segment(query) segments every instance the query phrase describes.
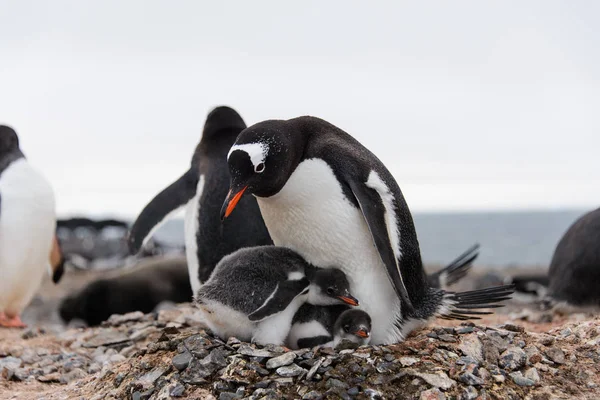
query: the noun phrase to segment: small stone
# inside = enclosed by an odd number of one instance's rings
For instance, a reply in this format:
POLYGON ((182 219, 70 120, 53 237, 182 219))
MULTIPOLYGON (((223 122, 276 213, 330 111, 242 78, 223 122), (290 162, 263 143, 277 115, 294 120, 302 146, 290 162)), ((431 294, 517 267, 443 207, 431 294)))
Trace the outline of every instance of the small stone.
POLYGON ((351 396, 356 396, 358 395, 360 391, 358 387, 355 386, 347 390, 347 393, 351 396))
POLYGON ((269 359, 266 364, 266 368, 269 369, 276 369, 280 367, 286 366, 292 363, 296 357, 296 354, 292 352, 288 352, 279 356, 269 359))
POLYGON ((108 320, 108 324, 115 326, 128 322, 133 322, 138 321, 144 317, 144 313, 140 311, 136 311, 121 315, 115 314, 111 315, 108 320))
POLYGON ((158 367, 147 373, 138 379, 136 382, 144 387, 152 387, 156 381, 168 371, 168 367, 162 366, 164 367, 158 367))
POLYGON ((535 367, 532 367, 525 371, 524 376, 525 378, 529 379, 535 383, 538 383, 540 380, 541 379, 537 370, 535 367))
POLYGON ((73 381, 81 379, 86 377, 87 373, 83 370, 79 368, 75 368, 69 372, 61 375, 60 379, 60 383, 67 384, 73 381))
POLYGON ((302 397, 302 400, 319 400, 323 398, 323 397, 320 392, 316 391, 311 391, 307 393, 302 397))
POLYGON ((525 364, 527 360, 527 356, 525 352, 521 348, 512 346, 507 349, 507 350, 500 355, 499 364, 500 367, 513 371, 522 368, 525 364))
POLYGON ((543 345, 548 346, 552 345, 555 341, 555 339, 553 336, 546 334, 541 334, 539 339, 538 342, 539 343, 543 345))
POLYGON ((509 331, 514 332, 521 333, 525 332, 525 328, 522 326, 509 323, 508 323, 501 325, 500 328, 509 331))
POLYGON ((520 386, 532 386, 534 385, 534 381, 523 376, 521 372, 517 371, 515 372, 510 373, 511 378, 513 379, 514 383, 520 386))
POLYGON ((502 375, 492 375, 492 377, 496 383, 504 383, 505 381, 505 377, 502 375))
POLYGON ((546 351, 546 355, 549 359, 558 364, 564 364, 566 360, 565 359, 565 355, 563 351, 559 348, 555 347, 552 347, 546 351))
POLYGON ((477 390, 472 386, 467 386, 467 387, 463 389, 459 396, 459 400, 475 400, 478 396, 479 394, 477 390))
POLYGON ((407 370, 406 373, 420 378, 424 380, 432 386, 439 388, 443 390, 447 390, 455 385, 455 381, 449 378, 445 372, 440 371, 436 373, 424 373, 412 370, 407 370))
POLYGON ((421 392, 419 400, 444 400, 447 398, 446 397, 443 392, 436 388, 432 388, 421 392))
POLYGON ((348 384, 345 383, 340 380, 332 378, 331 378, 327 380, 326 384, 326 388, 329 389, 340 389, 345 390, 348 388, 348 384))
POLYGON ((238 393, 226 392, 221 392, 219 395, 219 400, 232 400, 239 399, 242 397, 237 394, 238 393))
POLYGON ((151 326, 140 330, 134 331, 129 337, 130 340, 135 341, 140 341, 146 339, 149 335, 153 333, 158 332, 157 328, 151 326))
POLYGON ((383 398, 380 392, 376 390, 369 388, 364 391, 364 392, 366 396, 371 399, 376 399, 378 400, 383 398))
POLYGON ((484 384, 484 382, 482 378, 476 376, 472 373, 468 372, 464 372, 459 375, 459 376, 458 380, 468 385, 475 385, 479 386, 484 384))
POLYGON ((173 356, 172 362, 173 366, 179 371, 181 371, 185 370, 188 366, 192 358, 192 355, 188 352, 186 350, 186 352, 179 354, 174 357, 173 356))
POLYGON ((453 343, 457 342, 457 339, 453 336, 449 334, 440 334, 442 335, 438 335, 438 338, 444 342, 453 343))
POLYGON ((118 388, 121 384, 125 378, 127 376, 123 373, 118 373, 113 382, 114 387, 118 388))
POLYGON ((10 356, 8 357, 0 358, 0 374, 4 368, 9 369, 15 369, 19 368, 22 364, 22 360, 18 358, 10 356))
POLYGON ((126 357, 120 354, 114 354, 109 357, 109 362, 112 363, 116 363, 121 362, 126 360, 126 357))
POLYGON ((320 358, 319 358, 311 368, 307 374, 306 376, 306 380, 311 380, 317 371, 321 366, 326 358, 322 357, 320 358))
POLYGON ((237 351, 240 354, 253 357, 268 357, 272 358, 278 355, 276 354, 264 349, 257 349, 250 346, 246 344, 242 344, 237 351))
POLYGON ((474 327, 462 327, 458 328, 455 328, 455 332, 458 334, 464 334, 471 333, 474 331, 474 327))
POLYGON ((344 338, 336 345, 335 349, 336 351, 351 350, 357 349, 359 346, 359 344, 348 339, 344 338))
POLYGON ((292 364, 288 366, 279 367, 276 371, 277 374, 284 377, 293 377, 301 375, 302 373, 306 371, 305 369, 295 364, 292 364))
POLYGON ((470 357, 478 363, 482 363, 484 359, 483 354, 483 347, 479 339, 476 334, 470 334, 462 337, 461 343, 458 347, 462 352, 466 356, 470 357))
POLYGON ((30 376, 30 372, 24 368, 19 368, 15 369, 7 369, 7 378, 8 380, 17 381, 23 381, 27 380, 30 376))
MULTIPOLYGON (((419 362, 420 360, 416 358, 407 356, 405 357, 400 357, 399 361, 402 366, 404 367, 408 367, 413 365, 419 362)), ((393 361, 393 356, 392 359, 393 361)))
POLYGON ((44 375, 37 377, 38 381, 46 383, 53 382, 60 382, 61 376, 58 372, 57 372, 46 375, 44 375))

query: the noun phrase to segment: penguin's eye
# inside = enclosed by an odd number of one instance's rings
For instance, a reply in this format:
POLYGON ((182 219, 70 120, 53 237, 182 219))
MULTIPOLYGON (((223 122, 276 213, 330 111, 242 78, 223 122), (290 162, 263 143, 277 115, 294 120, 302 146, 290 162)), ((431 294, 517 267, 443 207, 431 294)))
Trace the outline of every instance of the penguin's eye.
POLYGON ((326 290, 326 293, 331 296, 335 295, 334 294, 334 289, 332 287, 328 287, 326 290))
POLYGON ((349 332, 350 330, 350 326, 348 325, 344 325, 343 328, 345 332, 349 332))
POLYGON ((265 168, 265 164, 264 163, 260 163, 254 167, 256 173, 260 173, 264 172, 265 168))

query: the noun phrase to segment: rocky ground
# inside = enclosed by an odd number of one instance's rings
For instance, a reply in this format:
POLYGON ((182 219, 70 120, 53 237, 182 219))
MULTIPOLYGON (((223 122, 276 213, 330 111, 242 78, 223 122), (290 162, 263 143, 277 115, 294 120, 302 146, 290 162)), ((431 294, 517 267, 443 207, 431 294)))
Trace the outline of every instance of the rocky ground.
POLYGON ((201 399, 273 399, 286 398, 319 399, 323 398, 362 399, 521 399, 599 398, 600 392, 600 318, 577 315, 548 317, 548 313, 502 314, 476 324, 436 321, 428 328, 414 333, 403 343, 390 346, 343 346, 337 349, 310 349, 291 351, 275 346, 260 347, 230 339, 227 343, 220 341, 202 328, 195 310, 188 304, 146 315, 138 312, 112 318, 100 328, 70 329, 58 334, 49 334, 34 328, 23 331, 11 330, 0 339, 0 399, 163 399, 178 398, 201 399), (542 334, 549 324, 559 325, 542 334), (499 319, 512 322, 498 324, 499 319))
MULTIPOLYGON (((355 348, 346 344, 339 349, 307 349, 293 352, 277 346, 259 347, 232 339, 225 343, 204 330, 196 311, 190 304, 183 304, 146 315, 138 312, 112 318, 102 326, 94 328, 67 328, 57 318, 55 309, 61 296, 94 278, 70 273, 58 287, 46 282, 39 296, 26 311, 24 320, 32 326, 26 330, 0 329, 0 399, 197 399, 322 399, 520 399, 600 398, 600 318, 585 314, 562 314, 546 310, 529 300, 516 298, 491 316, 470 322, 435 320, 426 328, 413 333, 405 342, 390 346, 368 346, 355 348)), ((487 285, 501 283, 501 277, 474 272, 454 290, 466 290, 479 286, 478 279, 487 285)))

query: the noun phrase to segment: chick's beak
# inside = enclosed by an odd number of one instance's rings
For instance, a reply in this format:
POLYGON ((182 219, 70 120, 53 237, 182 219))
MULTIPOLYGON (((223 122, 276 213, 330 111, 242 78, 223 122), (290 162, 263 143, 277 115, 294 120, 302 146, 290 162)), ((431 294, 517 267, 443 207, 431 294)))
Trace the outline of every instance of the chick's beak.
POLYGON ((367 338, 371 335, 370 334, 369 330, 365 327, 363 327, 361 326, 359 330, 357 330, 354 334, 359 337, 363 338, 367 338))
POLYGON ((242 197, 248 186, 245 186, 235 192, 232 188, 230 189, 225 200, 221 209, 221 221, 228 217, 233 211, 236 206, 242 197))

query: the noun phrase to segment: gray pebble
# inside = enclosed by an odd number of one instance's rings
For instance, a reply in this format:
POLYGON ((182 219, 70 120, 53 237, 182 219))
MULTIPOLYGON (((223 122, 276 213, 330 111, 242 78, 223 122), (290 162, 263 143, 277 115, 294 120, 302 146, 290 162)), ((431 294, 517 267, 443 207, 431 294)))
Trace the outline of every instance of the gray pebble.
POLYGON ((79 368, 75 368, 69 372, 61 375, 60 379, 60 383, 67 384, 73 381, 87 377, 87 373, 83 370, 79 368))
POLYGON ((185 370, 188 366, 192 358, 192 355, 188 352, 186 350, 186 352, 179 354, 174 357, 173 356, 172 362, 173 366, 179 371, 181 371, 185 370))
POLYGON ((518 372, 513 372, 509 374, 512 379, 514 383, 520 386, 532 386, 535 384, 533 380, 524 377, 520 371, 516 371, 518 372))
POLYGON ((23 361, 20 359, 15 357, 9 356, 10 357, 0 358, 0 374, 4 368, 10 369, 14 369, 18 368, 22 365, 23 361))
POLYGON ((306 370, 299 366, 295 364, 291 364, 291 365, 278 368, 276 371, 277 374, 284 377, 293 377, 301 375, 302 373, 306 371, 306 370))
POLYGON ((302 400, 319 400, 323 398, 323 397, 320 392, 316 391, 311 391, 307 393, 302 397, 302 400))
POLYGON ((558 364, 564 364, 565 362, 565 355, 563 351, 559 348, 555 347, 552 347, 546 351, 546 355, 549 359, 558 364))
POLYGON ((266 368, 269 369, 276 369, 280 367, 286 366, 292 363, 296 357, 296 354, 292 352, 288 352, 279 356, 269 359, 266 364, 266 368))
POLYGON ((527 356, 525 352, 521 348, 513 346, 509 348, 504 352, 500 355, 499 364, 500 367, 513 371, 522 368, 525 364, 527 360, 527 356))
POLYGON ((332 378, 331 378, 327 380, 326 384, 326 388, 329 389, 333 389, 331 388, 338 389, 342 389, 344 390, 348 388, 348 384, 340 380, 332 378))
POLYGON ((459 381, 468 385, 474 385, 479 386, 484 384, 484 380, 480 378, 469 372, 464 372, 459 375, 459 381))
POLYGON ((359 394, 359 388, 355 386, 347 390, 347 393, 352 396, 355 396, 359 394))

